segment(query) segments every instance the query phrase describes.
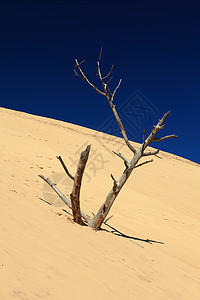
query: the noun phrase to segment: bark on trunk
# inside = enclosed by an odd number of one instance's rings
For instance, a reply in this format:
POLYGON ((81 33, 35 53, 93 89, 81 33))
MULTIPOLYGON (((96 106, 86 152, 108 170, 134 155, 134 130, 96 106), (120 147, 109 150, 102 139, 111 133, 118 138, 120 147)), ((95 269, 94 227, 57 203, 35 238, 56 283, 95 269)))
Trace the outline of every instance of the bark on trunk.
POLYGON ((88 223, 89 226, 96 230, 100 230, 101 226, 109 212, 114 202, 122 188, 128 179, 133 170, 141 156, 141 151, 137 151, 139 152, 136 152, 133 158, 130 163, 130 167, 126 168, 121 176, 117 182, 114 182, 114 184, 112 189, 107 196, 105 201, 97 213, 88 223))
POLYGON ((81 152, 76 174, 74 178, 74 183, 72 192, 70 195, 74 220, 77 223, 81 225, 83 225, 82 216, 81 218, 80 201, 80 192, 82 180, 83 175, 88 158, 91 146, 92 145, 88 145, 85 151, 81 152))
MULTIPOLYGON (((42 175, 37 175, 41 178, 47 183, 49 184, 51 188, 55 191, 63 202, 71 209, 72 209, 71 201, 66 198, 63 193, 59 191, 59 190, 56 186, 56 185, 51 182, 48 178, 46 178, 42 175)), ((87 223, 89 222, 91 218, 86 214, 84 212, 80 211, 82 217, 87 223)))

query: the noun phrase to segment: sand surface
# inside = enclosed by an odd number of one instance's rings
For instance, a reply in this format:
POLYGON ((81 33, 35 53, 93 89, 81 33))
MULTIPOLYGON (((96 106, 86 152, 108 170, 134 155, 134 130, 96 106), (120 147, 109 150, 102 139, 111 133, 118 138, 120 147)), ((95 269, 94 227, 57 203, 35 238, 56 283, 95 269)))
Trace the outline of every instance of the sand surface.
POLYGON ((113 216, 103 228, 104 230, 96 232, 87 227, 82 227, 74 223, 70 211, 38 175, 42 174, 52 180, 66 196, 70 195, 72 183, 66 176, 56 156, 61 155, 70 170, 74 175, 80 151, 88 144, 92 144, 92 149, 83 182, 81 197, 81 209, 89 215, 98 210, 112 186, 111 172, 117 179, 124 170, 123 162, 110 151, 119 150, 130 159, 131 153, 121 139, 112 137, 76 125, 6 109, 0 108, 0 155, 1 159, 0 190, 0 300, 12 299, 31 300, 47 299, 48 300, 89 299, 99 300, 166 299, 195 300, 200 299, 200 166, 187 160, 165 152, 159 152, 162 159, 154 158, 154 162, 136 169, 119 195, 109 215, 113 216))

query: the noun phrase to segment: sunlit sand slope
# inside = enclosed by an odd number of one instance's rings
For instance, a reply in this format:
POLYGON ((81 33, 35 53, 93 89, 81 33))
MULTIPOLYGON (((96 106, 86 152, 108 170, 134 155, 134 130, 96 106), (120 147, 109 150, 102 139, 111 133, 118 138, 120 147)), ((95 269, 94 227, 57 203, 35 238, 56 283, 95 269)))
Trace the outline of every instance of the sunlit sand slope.
POLYGON ((112 154, 112 150, 120 150, 126 157, 131 157, 131 153, 124 145, 123 140, 98 133, 89 129, 63 122, 1 108, 0 113, 1 126, 0 133, 1 170, 0 175, 0 300, 12 299, 35 300, 41 299, 54 300, 76 299, 99 300, 167 299, 194 300, 200 299, 200 172, 199 165, 166 152, 160 152, 161 159, 155 157, 153 162, 135 170, 116 200, 109 216, 113 216, 99 233, 73 223, 70 212, 47 185, 37 175, 42 174, 54 182, 68 198, 71 191, 72 182, 66 176, 56 156, 60 154, 71 171, 74 175, 80 151, 88 144, 93 144, 83 182, 81 194, 81 209, 89 215, 96 212, 112 186, 111 172, 117 179, 123 171, 123 162, 112 154))

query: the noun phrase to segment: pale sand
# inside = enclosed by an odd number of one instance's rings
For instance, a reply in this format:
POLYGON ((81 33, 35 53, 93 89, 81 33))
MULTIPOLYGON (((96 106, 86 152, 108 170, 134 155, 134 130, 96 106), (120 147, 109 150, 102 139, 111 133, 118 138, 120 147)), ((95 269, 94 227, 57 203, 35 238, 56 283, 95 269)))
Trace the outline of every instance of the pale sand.
MULTIPOLYGON (((104 225, 105 231, 95 232, 91 229, 74 224, 71 216, 62 211, 63 205, 45 183, 39 178, 38 173, 59 181, 58 186, 65 194, 69 194, 71 182, 66 176, 55 155, 61 155, 73 174, 76 168, 72 166, 70 157, 78 158, 78 152, 88 144, 92 144, 92 150, 84 179, 81 197, 81 209, 90 215, 97 210, 104 200, 112 185, 111 172, 117 179, 124 169, 123 162, 117 157, 112 155, 111 151, 123 146, 123 140, 116 138, 111 141, 108 135, 100 135, 101 139, 94 136, 95 131, 67 123, 1 108, 0 113, 1 125, 0 129, 1 153, 0 192, 0 296, 0 300, 15 299, 28 300, 49 299, 56 300, 79 299, 113 299, 117 300, 164 299, 196 300, 200 298, 200 166, 194 163, 166 152, 160 152, 161 159, 155 157, 153 162, 135 170, 117 199, 110 213, 114 217, 107 222, 119 231, 131 237, 152 240, 165 243, 151 243, 112 234, 112 229, 104 225), (39 198, 51 202, 55 205, 48 205, 39 198), (101 164, 101 152, 105 163, 101 164), (94 166, 99 169, 95 174, 94 166)), ((131 157, 130 151, 125 146, 120 151, 126 156, 131 157)))

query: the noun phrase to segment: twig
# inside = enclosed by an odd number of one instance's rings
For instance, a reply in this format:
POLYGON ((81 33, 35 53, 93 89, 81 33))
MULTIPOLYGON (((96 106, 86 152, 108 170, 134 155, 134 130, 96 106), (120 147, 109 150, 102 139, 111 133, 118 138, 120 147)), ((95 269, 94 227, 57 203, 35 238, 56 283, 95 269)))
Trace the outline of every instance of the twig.
POLYGON ((74 66, 77 68, 80 67, 81 64, 85 62, 85 60, 82 61, 82 62, 74 66))
POLYGON ((130 163, 131 162, 120 153, 118 153, 114 151, 112 151, 113 153, 122 159, 123 159, 126 166, 127 167, 129 167, 130 163))
POLYGON ((111 98, 112 103, 117 90, 119 87, 122 81, 122 79, 120 79, 118 84, 113 93, 111 97, 111 98))
POLYGON ((99 93, 100 93, 100 94, 105 96, 105 93, 101 91, 94 85, 90 82, 82 70, 79 64, 77 59, 75 59, 76 64, 81 74, 83 79, 86 80, 87 83, 99 93))
POLYGON ((159 138, 154 138, 153 141, 161 141, 171 138, 175 138, 179 137, 177 136, 173 134, 174 135, 170 135, 159 138))
POLYGON ((111 95, 110 89, 109 91, 108 85, 112 79, 114 77, 110 77, 109 81, 106 83, 107 87, 108 90, 111 95))
POLYGON ((143 131, 143 139, 142 150, 142 154, 144 149, 145 143, 145 128, 143 131))
POLYGON ((117 187, 117 182, 112 174, 111 173, 111 178, 112 178, 114 182, 113 185, 113 191, 116 191, 117 187))
POLYGON ((135 166, 134 169, 148 163, 153 162, 153 159, 146 161, 135 166))
POLYGON ((98 60, 100 63, 102 52, 102 46, 100 50, 99 60, 98 60))
POLYGON ((81 78, 84 78, 82 76, 77 73, 75 69, 74 70, 75 75, 81 78))
MULTIPOLYGON (((174 135, 170 135, 162 138, 157 138, 155 137, 159 130, 163 129, 166 126, 163 124, 167 117, 170 113, 170 111, 169 111, 163 115, 162 120, 161 118, 156 126, 152 126, 154 127, 151 132, 151 133, 145 141, 145 145, 143 148, 143 144, 140 148, 141 151, 146 149, 151 142, 156 141, 160 141, 170 138, 174 138, 178 136, 174 135)), ((152 154, 148 154, 146 155, 150 155, 152 154)), ((147 154, 142 155, 144 156, 147 154)))
POLYGON ((116 181, 113 175, 111 173, 111 177, 116 184, 116 181))
POLYGON ((108 225, 106 223, 114 216, 112 215, 106 219, 103 223, 106 225, 108 225))
POLYGON ((62 156, 56 156, 57 158, 61 163, 67 175, 73 180, 74 180, 74 176, 72 176, 70 172, 68 170, 64 162, 61 157, 62 156))
POLYGON ((157 155, 159 152, 159 150, 154 150, 156 151, 152 151, 143 153, 143 157, 144 156, 157 155))
POLYGON ((112 73, 114 66, 113 64, 109 72, 106 76, 103 77, 103 79, 106 79, 108 77, 110 77, 108 76, 112 73))
MULTIPOLYGON (((110 95, 112 96, 112 94, 109 88, 108 83, 107 84, 107 89, 110 95)), ((112 79, 112 78, 113 77, 109 78, 112 79)))

